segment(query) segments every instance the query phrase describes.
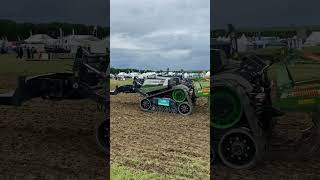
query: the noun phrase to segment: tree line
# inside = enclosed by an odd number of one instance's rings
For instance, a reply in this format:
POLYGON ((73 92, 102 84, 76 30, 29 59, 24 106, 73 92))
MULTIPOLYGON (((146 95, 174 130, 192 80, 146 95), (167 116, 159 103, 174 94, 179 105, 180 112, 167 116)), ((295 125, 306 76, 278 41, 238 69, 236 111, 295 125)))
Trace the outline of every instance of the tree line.
MULTIPOLYGON (((255 37, 259 36, 272 37, 286 38, 290 38, 296 35, 297 35, 297 31, 293 30, 288 30, 284 31, 237 31, 236 33, 237 37, 241 37, 243 34, 249 37, 255 37)), ((216 38, 220 36, 227 36, 227 31, 225 30, 215 30, 211 31, 211 37, 216 38)), ((311 32, 312 31, 307 31, 307 34, 310 34, 311 32)))
POLYGON ((110 73, 113 74, 117 74, 121 72, 127 72, 125 73, 136 72, 155 72, 151 70, 142 70, 131 68, 110 68, 110 73))
MULTIPOLYGON (((129 73, 132 72, 138 72, 142 73, 147 72, 153 72, 160 73, 169 71, 169 70, 170 69, 162 70, 156 70, 158 71, 150 70, 143 70, 128 68, 112 68, 112 66, 110 69, 110 73, 113 74, 117 74, 121 72, 129 73)), ((174 72, 181 73, 185 72, 192 73, 201 73, 204 71, 185 71, 182 69, 179 71, 171 71, 169 72, 174 72)))
MULTIPOLYGON (((25 39, 29 37, 30 36, 30 32, 31 30, 33 34, 46 34, 54 38, 58 38, 60 36, 60 32, 59 30, 61 27, 65 36, 68 35, 72 34, 73 30, 75 31, 75 34, 83 35, 92 34, 94 29, 94 26, 90 26, 82 24, 75 24, 59 22, 45 23, 18 23, 14 21, 10 20, 0 20, 0 39, 6 36, 9 41, 16 41, 25 39)), ((99 38, 103 38, 109 35, 109 28, 105 27, 99 26, 97 28, 97 35, 99 38)))
MULTIPOLYGON (((275 37, 286 38, 290 38, 296 35, 306 34, 303 36, 307 36, 309 35, 314 31, 320 31, 320 27, 316 26, 312 27, 288 27, 260 28, 251 28, 253 29, 247 28, 242 28, 236 29, 236 33, 237 37, 243 36, 241 35, 244 34, 249 37, 258 36, 275 37)), ((228 33, 226 29, 215 29, 211 30, 210 35, 212 38, 216 38, 220 36, 227 36, 228 33)))

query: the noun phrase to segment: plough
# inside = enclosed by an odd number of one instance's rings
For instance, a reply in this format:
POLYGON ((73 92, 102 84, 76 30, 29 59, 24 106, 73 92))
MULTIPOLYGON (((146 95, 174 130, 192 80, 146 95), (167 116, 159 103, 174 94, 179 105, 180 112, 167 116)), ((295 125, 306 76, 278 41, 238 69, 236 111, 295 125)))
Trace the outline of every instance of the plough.
POLYGON ((107 152, 109 149, 109 122, 108 118, 109 110, 109 98, 107 93, 109 88, 109 80, 108 76, 109 72, 109 52, 101 54, 93 54, 86 51, 85 49, 79 48, 74 62, 72 72, 54 73, 39 75, 28 77, 22 76, 18 78, 18 87, 13 91, 8 93, 0 94, 0 105, 13 106, 21 106, 24 102, 34 98, 42 97, 43 99, 52 100, 59 100, 68 99, 72 100, 85 99, 91 99, 99 105, 104 112, 104 119, 98 123, 96 130, 96 135, 97 143, 103 151, 107 152))

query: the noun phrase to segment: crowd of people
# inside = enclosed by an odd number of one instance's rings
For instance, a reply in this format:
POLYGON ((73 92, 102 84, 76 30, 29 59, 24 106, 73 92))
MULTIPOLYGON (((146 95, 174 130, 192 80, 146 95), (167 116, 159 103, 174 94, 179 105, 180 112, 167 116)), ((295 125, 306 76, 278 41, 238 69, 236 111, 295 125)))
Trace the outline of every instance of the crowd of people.
MULTIPOLYGON (((18 45, 15 49, 16 54, 17 54, 16 58, 18 59, 22 59, 25 58, 30 60, 34 60, 36 59, 40 60, 45 59, 49 59, 49 61, 52 57, 52 52, 47 52, 47 50, 43 51, 40 50, 35 48, 36 47, 27 47, 20 45, 18 45)), ((82 58, 84 52, 83 52, 84 50, 90 53, 91 52, 91 48, 90 47, 86 47, 78 46, 75 56, 77 58, 82 58)))
MULTIPOLYGON (((34 54, 38 52, 37 51, 34 47, 29 48, 31 47, 26 47, 27 59, 34 59, 34 54)), ((16 49, 17 57, 15 58, 19 59, 23 59, 24 55, 24 48, 22 46, 18 46, 16 49)))

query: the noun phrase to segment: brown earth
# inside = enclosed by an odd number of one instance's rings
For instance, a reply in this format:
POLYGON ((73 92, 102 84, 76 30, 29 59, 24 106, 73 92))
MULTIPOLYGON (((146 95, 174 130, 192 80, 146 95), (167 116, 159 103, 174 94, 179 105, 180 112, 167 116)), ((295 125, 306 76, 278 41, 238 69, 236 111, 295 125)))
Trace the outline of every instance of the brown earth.
MULTIPOLYGON (((102 120, 103 116, 102 112, 98 112, 94 103, 89 100, 73 101, 61 101, 55 102, 39 99, 35 99, 26 103, 21 107, 14 107, 0 106, 0 179, 59 179, 106 179, 107 168, 108 164, 105 156, 96 145, 94 133, 96 124, 102 120)), ((15 76, 1 76, 0 81, 1 86, 8 88, 15 88, 15 76)))
POLYGON ((209 179, 210 164, 209 143, 209 113, 206 99, 200 99, 197 103, 193 112, 190 116, 182 116, 177 114, 144 112, 139 109, 139 96, 135 94, 122 94, 111 97, 111 163, 131 168, 140 171, 142 170, 159 174, 165 176, 169 179, 209 179))
POLYGON ((304 52, 304 56, 309 59, 316 61, 320 61, 320 55, 316 53, 308 52, 304 52))

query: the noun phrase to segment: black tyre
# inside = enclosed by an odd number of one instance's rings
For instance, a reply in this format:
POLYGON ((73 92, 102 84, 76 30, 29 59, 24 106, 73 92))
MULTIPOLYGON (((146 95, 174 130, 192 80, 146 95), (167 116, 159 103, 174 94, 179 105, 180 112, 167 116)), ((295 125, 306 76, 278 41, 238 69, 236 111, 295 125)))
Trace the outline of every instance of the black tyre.
POLYGON ((224 164, 231 168, 238 169, 247 169, 251 168, 255 166, 257 162, 257 146, 251 134, 248 129, 244 128, 236 128, 238 129, 233 129, 228 131, 224 134, 220 140, 218 147, 218 153, 221 160, 224 164))
POLYGON ((98 145, 103 152, 108 153, 110 145, 109 136, 108 121, 104 121, 100 123, 99 122, 96 128, 96 140, 98 145))
POLYGON ((140 103, 140 107, 143 111, 147 111, 151 109, 150 108, 152 107, 152 105, 149 99, 142 99, 140 103))
POLYGON ((214 165, 215 164, 217 160, 217 156, 216 149, 215 148, 211 148, 210 155, 210 159, 211 165, 214 165))
POLYGON ((192 105, 186 102, 179 104, 178 108, 178 112, 183 115, 190 115, 192 112, 192 105))

